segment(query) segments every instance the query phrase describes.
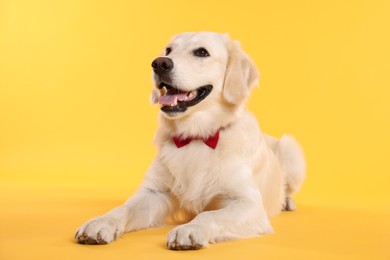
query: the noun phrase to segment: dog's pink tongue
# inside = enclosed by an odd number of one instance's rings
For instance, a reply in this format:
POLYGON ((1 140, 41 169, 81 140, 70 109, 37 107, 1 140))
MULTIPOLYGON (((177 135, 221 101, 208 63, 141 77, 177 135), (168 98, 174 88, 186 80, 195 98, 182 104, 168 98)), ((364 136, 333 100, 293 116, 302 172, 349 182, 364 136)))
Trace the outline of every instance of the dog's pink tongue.
POLYGON ((187 98, 187 93, 178 93, 180 94, 169 95, 167 94, 163 96, 160 96, 159 101, 160 104, 163 105, 176 105, 177 103, 177 101, 185 101, 187 98))

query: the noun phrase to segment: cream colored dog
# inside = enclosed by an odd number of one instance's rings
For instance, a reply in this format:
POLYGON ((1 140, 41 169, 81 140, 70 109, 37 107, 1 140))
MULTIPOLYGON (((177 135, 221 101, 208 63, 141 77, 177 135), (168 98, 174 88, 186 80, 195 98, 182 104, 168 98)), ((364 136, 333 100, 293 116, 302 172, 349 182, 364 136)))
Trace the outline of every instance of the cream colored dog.
POLYGON ((240 48, 238 43, 229 39, 226 35, 206 32, 184 33, 176 36, 167 46, 164 55, 154 60, 152 64, 154 72, 155 87, 152 92, 151 101, 161 105, 160 124, 155 140, 159 153, 148 171, 140 188, 124 205, 116 208, 104 215, 93 219, 81 226, 76 234, 76 241, 85 244, 105 244, 111 242, 126 232, 165 225, 168 218, 175 220, 184 217, 185 223, 176 227, 168 234, 167 248, 177 250, 199 249, 211 243, 232 239, 251 237, 273 232, 268 218, 277 214, 282 210, 294 210, 295 206, 290 196, 299 190, 305 175, 305 163, 301 149, 291 136, 283 136, 280 140, 261 133, 255 117, 245 109, 245 102, 251 91, 258 81, 258 73, 254 65, 248 57, 240 48))

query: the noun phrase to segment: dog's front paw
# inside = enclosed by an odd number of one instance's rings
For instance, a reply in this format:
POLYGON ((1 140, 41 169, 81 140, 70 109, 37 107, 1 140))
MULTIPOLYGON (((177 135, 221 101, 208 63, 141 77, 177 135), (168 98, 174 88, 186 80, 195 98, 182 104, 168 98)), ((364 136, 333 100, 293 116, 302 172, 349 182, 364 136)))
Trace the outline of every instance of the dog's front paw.
POLYGON ((167 247, 172 250, 195 250, 199 249, 208 245, 208 240, 205 235, 202 231, 197 225, 190 224, 186 224, 177 227, 171 231, 168 235, 167 243, 167 247))
POLYGON ((78 243, 92 245, 100 245, 109 243, 115 240, 119 236, 123 233, 118 229, 118 226, 114 220, 104 216, 98 217, 87 222, 79 228, 75 235, 75 238, 78 243))

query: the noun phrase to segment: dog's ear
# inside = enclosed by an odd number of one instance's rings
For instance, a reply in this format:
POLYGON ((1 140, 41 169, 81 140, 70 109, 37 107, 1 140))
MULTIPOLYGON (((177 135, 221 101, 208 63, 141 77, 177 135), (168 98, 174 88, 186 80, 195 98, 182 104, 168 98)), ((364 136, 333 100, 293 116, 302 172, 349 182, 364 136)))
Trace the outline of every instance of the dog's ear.
POLYGON ((232 104, 239 104, 243 102, 249 95, 253 87, 257 84, 259 79, 259 75, 257 70, 254 64, 248 56, 242 51, 238 42, 236 41, 229 41, 228 46, 229 55, 229 59, 225 75, 223 90, 223 95, 226 101, 232 104))
POLYGON ((153 87, 152 92, 150 96, 150 100, 151 104, 153 104, 154 105, 158 103, 160 94, 159 92, 155 87, 154 89, 153 87))

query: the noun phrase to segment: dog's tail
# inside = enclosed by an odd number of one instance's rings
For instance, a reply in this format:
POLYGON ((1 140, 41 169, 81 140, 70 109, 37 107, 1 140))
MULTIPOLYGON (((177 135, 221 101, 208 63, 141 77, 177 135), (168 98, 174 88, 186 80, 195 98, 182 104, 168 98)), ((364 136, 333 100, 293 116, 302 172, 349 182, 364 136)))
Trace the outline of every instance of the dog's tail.
POLYGON ((306 170, 306 165, 302 149, 294 137, 288 135, 284 135, 279 141, 279 147, 277 155, 281 164, 282 169, 285 175, 286 180, 287 196, 298 192, 305 178, 306 170))
POLYGON ((291 195, 299 191, 303 182, 305 178, 306 169, 306 165, 302 149, 301 147, 295 139, 295 138, 289 135, 284 135, 279 139, 266 135, 267 142, 270 146, 278 158, 283 172, 285 177, 286 188, 287 196, 291 195))

